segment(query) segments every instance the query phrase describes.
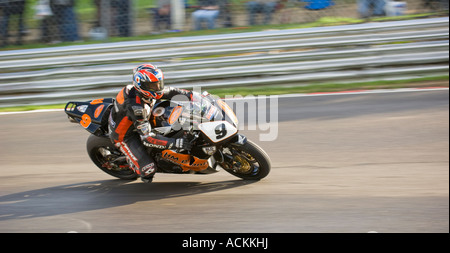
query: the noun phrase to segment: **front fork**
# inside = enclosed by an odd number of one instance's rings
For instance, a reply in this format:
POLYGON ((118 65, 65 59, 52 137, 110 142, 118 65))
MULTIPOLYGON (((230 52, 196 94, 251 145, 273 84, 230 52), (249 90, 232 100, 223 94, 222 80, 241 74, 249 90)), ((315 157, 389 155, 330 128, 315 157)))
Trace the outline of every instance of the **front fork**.
POLYGON ((232 138, 227 144, 227 145, 221 148, 215 153, 213 157, 215 165, 214 166, 218 164, 225 169, 230 170, 234 170, 241 165, 239 159, 235 159, 236 153, 233 149, 232 147, 235 146, 244 146, 247 141, 247 137, 243 136, 245 135, 238 134, 232 138))

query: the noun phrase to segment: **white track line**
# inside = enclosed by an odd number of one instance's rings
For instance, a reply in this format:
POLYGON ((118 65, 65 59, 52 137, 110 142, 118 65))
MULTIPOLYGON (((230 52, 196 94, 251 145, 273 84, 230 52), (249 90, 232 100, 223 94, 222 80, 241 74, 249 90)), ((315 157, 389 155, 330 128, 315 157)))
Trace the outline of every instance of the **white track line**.
MULTIPOLYGON (((438 91, 449 90, 449 88, 447 87, 432 87, 428 88, 410 88, 388 89, 366 90, 345 91, 335 92, 325 92, 309 93, 295 94, 273 95, 279 98, 291 98, 302 97, 325 96, 348 95, 373 94, 393 93, 410 92, 438 91)), ((1 115, 22 114, 32 113, 49 112, 61 112, 65 109, 42 109, 40 110, 21 111, 15 112, 0 112, 0 117, 1 115)), ((234 100, 247 99, 251 98, 247 96, 240 98, 227 98, 227 100, 234 100)), ((251 96, 252 99, 257 98, 263 98, 267 96, 251 96)))
POLYGON ((24 111, 8 112, 0 112, 0 115, 4 115, 19 114, 35 113, 44 112, 51 112, 64 111, 64 109, 41 109, 37 110, 24 111))

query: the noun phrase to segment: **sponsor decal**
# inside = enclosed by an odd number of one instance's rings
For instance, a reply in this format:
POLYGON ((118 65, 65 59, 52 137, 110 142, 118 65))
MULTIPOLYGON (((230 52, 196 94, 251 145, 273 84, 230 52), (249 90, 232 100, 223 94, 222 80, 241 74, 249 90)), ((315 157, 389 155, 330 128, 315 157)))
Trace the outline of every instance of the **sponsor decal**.
POLYGON ((104 107, 104 105, 101 105, 97 107, 94 113, 94 117, 97 118, 99 117, 104 107))
POLYGON ((103 98, 99 99, 96 99, 91 101, 90 104, 93 105, 103 103, 104 98, 103 100, 103 98))
POLYGON ((155 168, 154 163, 151 163, 147 165, 142 168, 142 173, 145 175, 143 176, 147 176, 151 174, 155 171, 155 168))
POLYGON ((85 113, 88 107, 88 105, 79 105, 81 106, 77 106, 76 109, 82 113, 85 113))
POLYGON ((168 123, 171 125, 179 118, 183 110, 184 109, 180 106, 175 107, 172 111, 170 117, 169 115, 168 123))
POLYGON ((149 137, 145 139, 144 144, 145 146, 155 148, 161 149, 165 149, 167 144, 167 141, 157 139, 155 138, 149 137))
POLYGON ((115 129, 116 124, 112 117, 112 114, 110 114, 109 117, 109 123, 113 129, 114 127, 115 129))
POLYGON ((192 170, 196 171, 200 171, 206 169, 208 166, 208 161, 203 159, 197 158, 197 157, 186 154, 180 154, 170 150, 164 150, 162 153, 162 158, 168 161, 178 165, 185 171, 192 170))
POLYGON ((211 120, 215 115, 217 111, 216 107, 212 106, 214 107, 211 107, 207 114, 204 116, 209 120, 211 120))

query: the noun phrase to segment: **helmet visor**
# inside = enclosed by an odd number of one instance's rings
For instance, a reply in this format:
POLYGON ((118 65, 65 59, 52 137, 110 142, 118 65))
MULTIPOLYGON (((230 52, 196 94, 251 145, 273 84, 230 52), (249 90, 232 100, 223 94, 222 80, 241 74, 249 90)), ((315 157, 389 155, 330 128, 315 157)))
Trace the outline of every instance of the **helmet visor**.
POLYGON ((145 91, 154 92, 158 92, 163 90, 164 88, 164 83, 162 81, 152 82, 142 82, 141 80, 141 83, 140 88, 145 91))
POLYGON ((141 82, 140 89, 141 94, 145 97, 150 97, 150 96, 156 99, 159 99, 163 94, 164 84, 162 80, 161 81, 153 82, 141 82))

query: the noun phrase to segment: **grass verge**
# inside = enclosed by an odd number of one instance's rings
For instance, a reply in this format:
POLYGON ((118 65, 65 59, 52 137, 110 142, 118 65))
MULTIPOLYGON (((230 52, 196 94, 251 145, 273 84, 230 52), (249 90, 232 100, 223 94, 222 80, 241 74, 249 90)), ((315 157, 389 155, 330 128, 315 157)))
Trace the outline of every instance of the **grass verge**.
MULTIPOLYGON (((448 74, 443 76, 439 76, 419 78, 403 80, 387 81, 381 81, 359 82, 345 84, 339 83, 333 83, 313 84, 305 86, 287 86, 289 87, 271 86, 241 87, 225 88, 207 89, 210 93, 224 98, 227 95, 239 95, 243 96, 252 95, 276 95, 302 93, 306 94, 310 93, 325 92, 334 92, 354 90, 388 89, 404 88, 433 87, 449 87, 449 78, 448 74)), ((54 104, 52 105, 35 105, 12 107, 6 107, 0 108, 0 112, 26 111, 44 109, 60 109, 64 108, 65 104, 54 104)))
POLYGON ((226 95, 240 95, 244 96, 249 95, 276 95, 300 93, 334 92, 354 90, 386 89, 406 88, 417 87, 449 87, 449 75, 439 76, 400 80, 388 81, 384 80, 378 81, 344 83, 320 83, 303 86, 288 86, 284 87, 276 86, 243 87, 229 88, 207 89, 209 93, 222 97, 226 95))

